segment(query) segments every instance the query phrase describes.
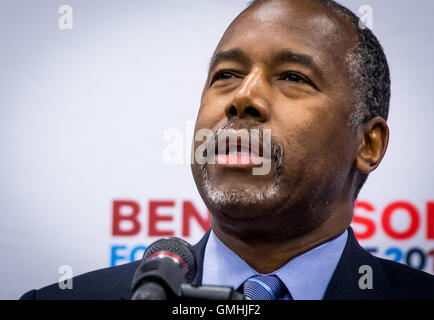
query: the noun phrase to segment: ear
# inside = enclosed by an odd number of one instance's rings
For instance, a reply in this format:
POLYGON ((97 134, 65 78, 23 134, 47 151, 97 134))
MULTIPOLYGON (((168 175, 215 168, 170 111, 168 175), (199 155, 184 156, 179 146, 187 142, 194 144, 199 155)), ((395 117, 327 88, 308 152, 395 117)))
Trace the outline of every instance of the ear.
POLYGON ((355 162, 355 166, 360 172, 368 174, 377 168, 381 161, 387 149, 389 138, 389 129, 385 120, 381 117, 377 116, 370 120, 365 125, 361 127, 361 133, 360 131, 361 138, 357 157, 355 162))

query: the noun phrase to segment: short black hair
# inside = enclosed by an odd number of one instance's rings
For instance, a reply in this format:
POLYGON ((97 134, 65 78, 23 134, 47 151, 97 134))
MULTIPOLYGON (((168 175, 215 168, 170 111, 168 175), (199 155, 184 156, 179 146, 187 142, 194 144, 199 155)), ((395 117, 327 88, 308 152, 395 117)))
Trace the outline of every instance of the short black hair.
MULTIPOLYGON (((351 78, 353 87, 355 91, 356 104, 355 109, 348 120, 348 125, 355 129, 378 115, 387 121, 389 111, 391 88, 390 73, 388 63, 383 48, 374 34, 352 11, 333 0, 310 0, 321 4, 331 9, 337 14, 345 19, 353 25, 358 35, 358 43, 356 47, 351 50, 345 58, 348 71, 351 78)), ((368 174, 357 172, 357 182, 354 197, 355 201, 362 187, 366 181, 368 174)), ((267 1, 269 0, 254 0, 248 6, 267 1)))

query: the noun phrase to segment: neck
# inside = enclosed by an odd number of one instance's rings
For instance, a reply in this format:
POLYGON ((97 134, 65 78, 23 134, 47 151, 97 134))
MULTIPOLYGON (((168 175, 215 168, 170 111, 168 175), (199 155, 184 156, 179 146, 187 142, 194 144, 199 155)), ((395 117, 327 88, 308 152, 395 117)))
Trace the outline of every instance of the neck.
POLYGON ((221 241, 254 269, 261 274, 269 274, 279 269, 295 257, 300 255, 336 237, 346 230, 350 224, 352 216, 346 210, 345 215, 337 213, 316 229, 311 232, 292 239, 278 243, 280 244, 263 242, 245 242, 235 235, 225 232, 225 230, 215 219, 211 219, 211 226, 213 231, 221 241))

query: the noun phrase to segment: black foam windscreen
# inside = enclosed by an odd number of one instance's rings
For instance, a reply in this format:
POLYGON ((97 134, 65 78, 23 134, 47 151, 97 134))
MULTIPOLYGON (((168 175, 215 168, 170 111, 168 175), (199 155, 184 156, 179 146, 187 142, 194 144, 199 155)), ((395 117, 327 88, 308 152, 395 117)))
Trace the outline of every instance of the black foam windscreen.
POLYGON ((144 260, 159 252, 168 252, 177 256, 180 258, 186 267, 185 279, 190 284, 196 273, 196 260, 191 245, 187 242, 182 239, 175 237, 166 237, 158 240, 151 244, 147 249, 144 254, 143 259, 144 260))

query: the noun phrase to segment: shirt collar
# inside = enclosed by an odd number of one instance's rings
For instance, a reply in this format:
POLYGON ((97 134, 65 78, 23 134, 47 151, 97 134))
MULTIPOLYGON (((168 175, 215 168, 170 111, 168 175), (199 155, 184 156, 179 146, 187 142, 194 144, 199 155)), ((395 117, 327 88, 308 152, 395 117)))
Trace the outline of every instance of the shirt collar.
MULTIPOLYGON (((310 250, 294 258, 278 270, 272 273, 278 276, 286 286, 294 300, 317 300, 322 299, 345 246, 348 235, 347 229, 341 235, 310 250)), ((239 288, 244 281, 253 276, 259 274, 235 253, 220 241, 215 234, 211 231, 210 236, 205 249, 202 284, 207 285, 230 286, 235 288, 239 288)))

